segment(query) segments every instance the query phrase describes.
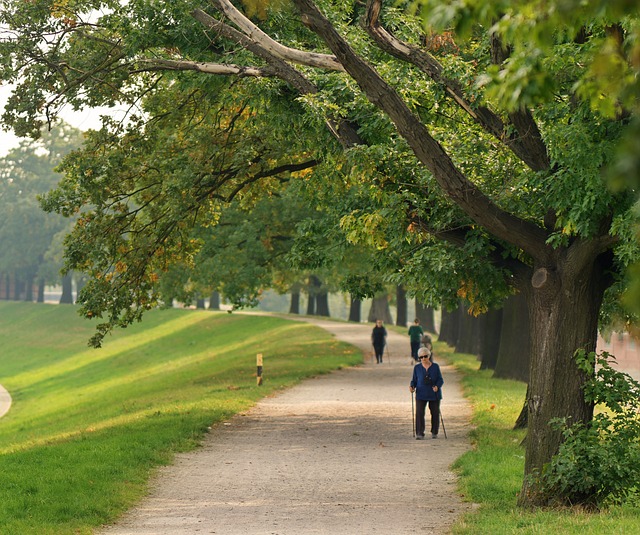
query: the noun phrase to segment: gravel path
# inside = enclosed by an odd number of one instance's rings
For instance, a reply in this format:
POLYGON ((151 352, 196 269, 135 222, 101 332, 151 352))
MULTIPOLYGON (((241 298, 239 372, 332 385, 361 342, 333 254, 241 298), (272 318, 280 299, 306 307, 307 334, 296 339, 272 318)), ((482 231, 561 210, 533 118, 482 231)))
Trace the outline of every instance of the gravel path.
POLYGON ((411 398, 408 388, 411 372, 408 337, 389 332, 390 359, 381 365, 373 364, 370 357, 370 334, 372 326, 308 319, 342 339, 366 350, 366 364, 309 380, 279 395, 261 401, 256 407, 211 430, 200 449, 177 456, 174 465, 161 469, 153 483, 150 495, 116 525, 107 527, 101 533, 112 535, 144 535, 219 534, 229 535, 384 534, 446 534, 452 524, 470 505, 462 502, 456 491, 456 476, 448 470, 451 463, 469 448, 468 434, 471 409, 462 397, 454 370, 436 357, 444 376, 442 411, 448 437, 418 441, 412 437, 411 398))

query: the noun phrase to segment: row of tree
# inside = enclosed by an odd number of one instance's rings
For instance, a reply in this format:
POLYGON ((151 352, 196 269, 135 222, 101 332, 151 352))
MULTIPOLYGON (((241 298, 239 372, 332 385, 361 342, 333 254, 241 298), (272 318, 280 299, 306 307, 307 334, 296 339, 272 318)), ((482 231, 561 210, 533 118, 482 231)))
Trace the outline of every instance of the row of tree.
MULTIPOLYGON (((317 273, 306 273, 295 270, 287 259, 296 240, 307 239, 296 235, 298 226, 312 224, 307 206, 280 195, 269 199, 260 199, 246 211, 234 203, 224 207, 214 233, 200 228, 202 247, 192 266, 173 264, 159 280, 159 290, 164 302, 196 303, 203 307, 202 296, 209 295, 209 308, 219 309, 221 293, 236 306, 254 306, 265 288, 291 294, 290 313, 329 316, 328 292, 340 290, 340 262, 336 262, 336 268, 322 271, 323 280, 317 273), (306 293, 306 311, 300 311, 300 292, 306 293)), ((64 157, 82 145, 82 132, 63 123, 41 137, 39 141, 24 141, 0 161, 0 212, 2 216, 0 231, 0 299, 21 300, 43 302, 45 285, 62 286, 60 303, 73 303, 73 282, 77 293, 82 290, 84 280, 81 274, 59 274, 63 264, 63 240, 71 227, 70 222, 59 215, 43 212, 38 199, 56 187, 62 176, 55 170, 64 157)), ((389 309, 389 296, 384 292, 374 300, 367 321, 380 317, 389 323, 393 322, 389 309)), ((406 292, 399 285, 396 292, 398 314, 395 324, 407 325, 406 292)), ((361 322, 361 299, 351 298, 349 321, 361 322)), ((416 310, 434 331, 433 311, 423 307, 416 310)))
POLYGON ((335 280, 356 299, 377 294, 388 284, 401 285, 422 303, 454 309, 461 298, 475 314, 499 307, 508 296, 521 295, 529 318, 530 356, 525 478, 519 502, 526 506, 543 502, 536 476, 558 450, 563 434, 548 423, 557 417, 588 423, 595 407, 582 396, 586 373, 573 362, 575 350, 595 351, 598 321, 630 320, 618 298, 629 285, 627 268, 640 258, 635 232, 639 157, 640 21, 627 0, 523 2, 421 0, 413 2, 247 1, 242 8, 228 0, 170 2, 77 0, 72 3, 7 0, 0 9, 1 77, 17 84, 3 118, 20 135, 38 135, 64 104, 76 107, 122 103, 132 108, 127 123, 104 117, 102 130, 90 134, 81 150, 63 159, 64 181, 44 200, 45 209, 77 218, 65 248, 66 267, 89 275, 79 299, 85 316, 104 318, 93 341, 97 346, 108 329, 134 321, 162 298, 162 285, 189 289, 240 258, 235 251, 252 242, 252 274, 230 270, 222 291, 239 305, 251 304, 268 277, 291 285, 290 270, 335 280), (249 220, 264 209, 268 223, 254 234, 249 220), (290 216, 297 221, 291 235, 279 223, 290 216), (617 189, 610 188, 602 177, 619 178, 617 189))

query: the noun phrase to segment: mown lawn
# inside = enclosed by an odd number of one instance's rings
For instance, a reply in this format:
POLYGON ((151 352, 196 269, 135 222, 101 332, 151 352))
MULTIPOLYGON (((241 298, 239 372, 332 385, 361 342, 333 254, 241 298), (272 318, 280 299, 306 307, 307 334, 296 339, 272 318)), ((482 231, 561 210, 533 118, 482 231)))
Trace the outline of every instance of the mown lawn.
POLYGON ((521 488, 524 469, 524 449, 521 445, 525 432, 511 430, 521 410, 526 391, 526 385, 519 382, 492 378, 492 370, 479 370, 479 363, 475 356, 456 354, 444 344, 436 343, 436 354, 443 355, 463 373, 463 386, 465 393, 473 405, 474 414, 473 419, 474 429, 471 433, 473 449, 458 460, 454 466, 460 476, 461 491, 465 499, 478 505, 475 511, 466 515, 459 521, 452 532, 457 535, 546 534, 592 535, 611 534, 629 535, 640 534, 640 510, 638 504, 621 507, 610 507, 597 513, 568 509, 524 511, 516 507, 517 495, 521 488))
POLYGON ((0 383, 13 395, 12 409, 0 422, 0 535, 42 535, 87 534, 115 518, 143 496, 154 468, 171 462, 174 453, 197 448, 208 428, 252 406, 257 400, 308 377, 362 362, 362 356, 354 347, 335 341, 327 332, 307 324, 271 317, 170 309, 151 312, 144 321, 107 338, 103 348, 97 350, 86 347, 94 325, 78 317, 73 306, 0 302, 0 383), (264 384, 256 386, 256 353, 264 354, 264 384))

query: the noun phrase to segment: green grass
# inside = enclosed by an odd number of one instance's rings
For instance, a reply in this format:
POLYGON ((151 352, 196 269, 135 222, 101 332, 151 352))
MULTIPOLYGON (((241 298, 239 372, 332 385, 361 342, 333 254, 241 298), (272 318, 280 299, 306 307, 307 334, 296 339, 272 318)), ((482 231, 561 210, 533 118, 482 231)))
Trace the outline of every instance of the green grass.
POLYGON ((336 341, 321 328, 273 317, 179 310, 158 310, 146 315, 144 321, 108 338, 101 350, 86 347, 94 325, 78 317, 74 307, 0 302, 0 383, 10 391, 14 402, 10 411, 0 422, 0 533, 4 535, 41 535, 88 534, 101 525, 112 521, 145 494, 149 478, 158 466, 170 463, 175 453, 196 448, 208 428, 252 406, 257 400, 308 377, 362 362, 362 355, 353 347, 336 341), (256 386, 256 353, 264 354, 264 385, 256 386))
POLYGON ((465 515, 454 527, 453 533, 457 535, 504 534, 544 534, 549 533, 591 535, 606 533, 626 535, 640 533, 640 511, 636 506, 612 507, 598 513, 588 513, 583 511, 566 509, 524 511, 516 507, 517 495, 521 487, 524 468, 524 449, 521 445, 525 432, 512 430, 515 421, 521 410, 526 391, 526 385, 519 382, 492 378, 493 371, 479 369, 479 363, 475 356, 456 354, 443 343, 436 343, 436 354, 444 356, 462 372, 465 395, 473 405, 473 429, 471 433, 473 449, 457 460, 454 467, 460 476, 460 487, 465 499, 479 505, 473 512, 465 515))

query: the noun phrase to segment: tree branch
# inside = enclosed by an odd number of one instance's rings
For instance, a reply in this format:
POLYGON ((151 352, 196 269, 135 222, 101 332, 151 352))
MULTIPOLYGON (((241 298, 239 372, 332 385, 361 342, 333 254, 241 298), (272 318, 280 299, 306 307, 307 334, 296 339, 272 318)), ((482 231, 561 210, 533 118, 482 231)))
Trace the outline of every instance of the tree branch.
POLYGON ((274 77, 278 76, 276 70, 268 66, 264 67, 242 66, 231 64, 219 64, 204 62, 197 62, 184 60, 150 59, 138 60, 139 65, 148 65, 145 67, 141 67, 132 71, 133 73, 159 70, 194 71, 210 74, 221 75, 236 75, 242 77, 274 77))
POLYGON ((313 67, 339 71, 345 71, 340 62, 332 55, 307 52, 294 49, 285 46, 272 39, 234 7, 229 0, 211 0, 212 3, 250 39, 261 46, 266 51, 277 58, 299 64, 313 67))
POLYGON ((467 99, 459 83, 445 76, 443 67, 431 54, 418 47, 399 40, 378 23, 383 0, 369 0, 364 23, 365 29, 382 50, 403 61, 413 64, 444 88, 448 95, 486 131, 508 147, 527 165, 536 172, 548 169, 550 165, 545 147, 537 127, 530 114, 525 111, 512 114, 511 120, 517 132, 511 134, 501 118, 487 107, 475 105, 467 99))
POLYGON ((433 175, 445 194, 476 222, 483 226, 497 237, 520 248, 533 257, 540 256, 546 249, 546 232, 533 223, 519 218, 501 209, 474 184, 463 175, 440 144, 433 138, 427 129, 411 111, 395 90, 384 81, 376 71, 354 52, 326 18, 319 11, 311 0, 293 0, 302 14, 303 22, 322 38, 344 66, 346 71, 357 83, 370 101, 389 116, 400 133, 406 140, 417 157, 433 175))
MULTIPOLYGON (((303 95, 308 94, 314 94, 318 92, 317 87, 306 78, 301 73, 281 59, 275 56, 251 38, 205 13, 197 8, 192 14, 200 23, 234 42, 267 62, 274 71, 274 75, 290 85, 303 95)), ((347 149, 363 143, 355 127, 348 122, 341 118, 336 119, 329 117, 324 121, 332 135, 347 149)))

